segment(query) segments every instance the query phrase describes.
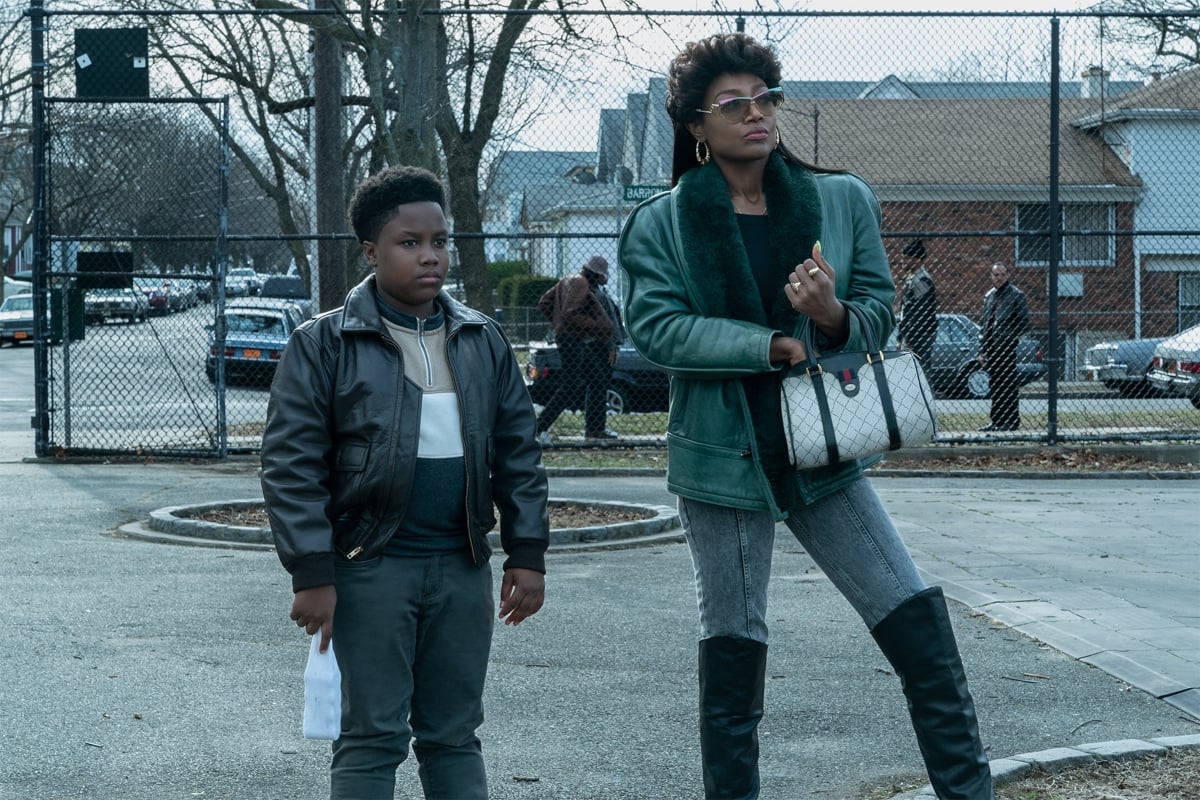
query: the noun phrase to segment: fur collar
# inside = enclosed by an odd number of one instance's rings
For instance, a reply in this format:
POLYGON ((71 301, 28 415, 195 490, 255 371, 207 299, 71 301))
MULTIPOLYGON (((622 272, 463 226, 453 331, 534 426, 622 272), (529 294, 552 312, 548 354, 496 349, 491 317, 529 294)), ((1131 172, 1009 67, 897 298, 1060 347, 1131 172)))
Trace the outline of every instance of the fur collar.
POLYGON ((761 306, 725 180, 715 162, 692 169, 681 175, 675 191, 677 218, 687 270, 702 298, 706 315, 727 317, 756 323, 789 332, 795 329, 799 316, 790 305, 783 290, 788 274, 810 254, 823 226, 819 191, 812 173, 800 165, 790 165, 774 152, 765 167, 764 184, 768 210, 768 248, 770 252, 772 280, 780 287, 775 300, 766 311, 761 306))

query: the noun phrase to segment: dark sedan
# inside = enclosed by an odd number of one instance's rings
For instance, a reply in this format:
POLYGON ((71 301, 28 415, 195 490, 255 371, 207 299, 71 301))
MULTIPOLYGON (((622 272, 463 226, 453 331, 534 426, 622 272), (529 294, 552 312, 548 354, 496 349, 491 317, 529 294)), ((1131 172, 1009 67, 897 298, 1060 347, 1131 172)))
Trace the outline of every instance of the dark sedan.
MULTIPOLYGON (((607 395, 607 405, 610 413, 659 412, 668 410, 669 379, 666 373, 650 364, 630 344, 620 348, 607 395)), ((531 347, 526 373, 526 382, 533 402, 544 406, 556 389, 561 373, 561 357, 555 345, 531 347)), ((567 407, 577 411, 581 406, 581 398, 567 407)))
POLYGON ((1152 397, 1163 396, 1159 390, 1149 384, 1147 376, 1154 354, 1155 347, 1167 337, 1105 341, 1088 348, 1085 353, 1082 376, 1085 381, 1100 382, 1126 397, 1152 397))
MULTIPOLYGON (((929 364, 922 365, 932 388, 939 397, 989 398, 990 394, 990 375, 978 362, 979 326, 964 314, 938 314, 939 328, 929 364)), ((665 372, 649 363, 629 344, 620 349, 608 393, 608 409, 613 413, 664 411, 668 408, 669 379, 665 372)), ((553 393, 562 362, 555 346, 532 347, 526 371, 526 380, 533 402, 544 405, 553 393)), ((1022 338, 1017 348, 1017 373, 1022 386, 1040 378, 1046 374, 1038 342, 1031 338, 1022 338)), ((578 400, 572 408, 580 407, 578 400)))
MULTIPOLYGON (((990 377, 986 369, 979 364, 979 326, 967 316, 959 314, 939 314, 937 335, 928 364, 922 365, 933 390, 939 397, 983 399, 990 396, 990 377)), ((1040 347, 1036 340, 1028 337, 1019 340, 1016 357, 1018 378, 1022 386, 1043 377, 1047 367, 1042 363, 1040 347)))

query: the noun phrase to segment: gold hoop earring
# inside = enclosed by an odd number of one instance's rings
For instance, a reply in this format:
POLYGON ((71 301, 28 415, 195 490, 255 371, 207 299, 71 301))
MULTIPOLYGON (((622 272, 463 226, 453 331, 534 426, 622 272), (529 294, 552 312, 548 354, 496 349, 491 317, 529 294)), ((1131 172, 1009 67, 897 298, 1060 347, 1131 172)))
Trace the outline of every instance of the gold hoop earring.
POLYGON ((696 142, 695 155, 697 162, 702 165, 709 163, 711 156, 711 152, 706 142, 698 139, 696 142), (703 156, 701 154, 701 145, 705 146, 703 156))

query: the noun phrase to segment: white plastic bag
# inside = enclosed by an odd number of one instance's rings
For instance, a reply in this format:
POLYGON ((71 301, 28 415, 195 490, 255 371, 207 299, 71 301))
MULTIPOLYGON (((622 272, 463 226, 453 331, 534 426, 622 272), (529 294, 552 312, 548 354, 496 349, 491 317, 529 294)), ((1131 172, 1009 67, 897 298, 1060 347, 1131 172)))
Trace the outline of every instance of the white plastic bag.
POLYGON ((311 639, 309 655, 304 675, 304 697, 303 736, 308 739, 337 740, 340 734, 341 712, 341 676, 334 653, 332 639, 325 653, 319 651, 321 634, 319 630, 311 639))

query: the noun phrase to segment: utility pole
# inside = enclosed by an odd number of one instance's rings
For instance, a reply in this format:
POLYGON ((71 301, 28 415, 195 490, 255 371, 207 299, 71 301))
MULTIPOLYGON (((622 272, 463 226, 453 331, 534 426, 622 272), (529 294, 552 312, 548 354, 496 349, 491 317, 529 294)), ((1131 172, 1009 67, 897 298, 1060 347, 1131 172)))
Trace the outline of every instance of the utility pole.
MULTIPOLYGON (((325 311, 342 305, 347 291, 347 249, 344 241, 330 236, 345 232, 346 223, 345 183, 343 165, 342 78, 342 46, 330 31, 340 20, 330 12, 322 22, 314 27, 313 78, 315 121, 314 165, 316 194, 317 260, 320 310, 325 311)), ((315 10, 337 11, 340 0, 313 0, 315 10)))

